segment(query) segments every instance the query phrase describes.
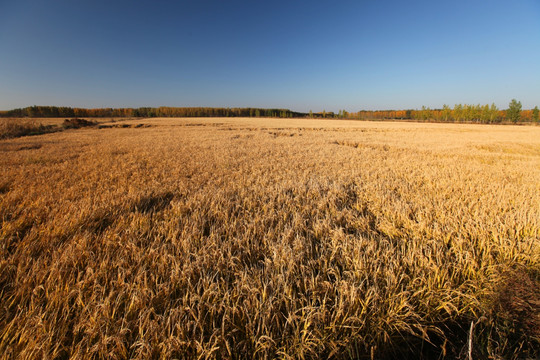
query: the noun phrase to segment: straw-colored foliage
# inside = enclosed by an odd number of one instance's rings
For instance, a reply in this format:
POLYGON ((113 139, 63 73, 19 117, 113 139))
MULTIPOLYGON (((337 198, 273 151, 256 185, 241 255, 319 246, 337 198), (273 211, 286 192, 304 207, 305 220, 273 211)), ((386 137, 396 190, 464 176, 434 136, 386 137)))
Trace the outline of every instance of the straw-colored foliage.
POLYGON ((475 357, 513 358, 538 356, 540 329, 539 308, 540 238, 540 128, 533 127, 228 118, 224 119, 146 119, 124 123, 145 126, 89 128, 0 141, 0 357, 8 359, 67 358, 79 359, 180 358, 312 359, 317 358, 465 358, 470 350, 475 357))

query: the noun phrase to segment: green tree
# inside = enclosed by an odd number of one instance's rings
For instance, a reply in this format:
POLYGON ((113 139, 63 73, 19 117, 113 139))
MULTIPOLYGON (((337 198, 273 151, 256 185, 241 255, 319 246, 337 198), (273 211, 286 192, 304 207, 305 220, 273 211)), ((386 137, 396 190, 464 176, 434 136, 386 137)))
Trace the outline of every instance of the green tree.
POLYGON ((405 114, 405 118, 408 119, 412 119, 413 113, 412 115, 412 110, 406 110, 405 114))
POLYGON ((455 104, 453 114, 454 112, 454 119, 458 122, 462 121, 463 119, 463 105, 461 104, 455 104))
POLYGON ((495 104, 493 102, 492 105, 490 107, 490 117, 489 119, 491 123, 493 123, 500 120, 499 117, 499 110, 495 104))
POLYGON ((425 106, 422 106, 422 108, 420 118, 423 120, 430 120, 432 117, 432 113, 430 108, 425 106))
POLYGON ((451 110, 449 106, 445 104, 443 106, 442 113, 442 117, 445 122, 448 122, 450 118, 451 114, 451 110))
POLYGON ((512 99, 509 105, 509 107, 507 111, 507 119, 515 123, 517 123, 521 118, 521 116, 522 104, 515 99, 512 99))
POLYGON ((487 104, 481 107, 481 116, 480 114, 481 122, 484 123, 489 123, 490 121, 490 112, 489 105, 487 104))
POLYGON ((540 121, 540 112, 537 105, 535 107, 532 112, 532 117, 533 121, 538 122, 540 121))

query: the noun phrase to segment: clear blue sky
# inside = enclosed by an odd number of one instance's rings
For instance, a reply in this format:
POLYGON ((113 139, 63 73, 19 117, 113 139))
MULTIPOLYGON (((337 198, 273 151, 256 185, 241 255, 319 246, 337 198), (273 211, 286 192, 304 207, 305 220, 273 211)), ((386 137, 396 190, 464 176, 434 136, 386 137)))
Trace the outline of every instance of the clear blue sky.
POLYGON ((520 99, 525 109, 540 105, 540 0, 366 1, 269 1, 201 0, 197 1, 0 0, 0 109, 39 105, 87 107, 190 106, 243 107, 276 107, 302 111, 418 108, 424 105, 436 108, 457 103, 494 103, 505 109, 512 98, 520 99))

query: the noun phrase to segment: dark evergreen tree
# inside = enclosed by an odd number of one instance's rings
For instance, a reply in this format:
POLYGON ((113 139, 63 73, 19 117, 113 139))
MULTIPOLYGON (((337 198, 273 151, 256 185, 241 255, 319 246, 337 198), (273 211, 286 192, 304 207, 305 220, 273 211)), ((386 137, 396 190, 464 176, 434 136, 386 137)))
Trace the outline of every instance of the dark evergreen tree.
POLYGON ((517 123, 521 118, 521 116, 522 104, 515 99, 512 99, 509 105, 509 107, 507 111, 507 119, 512 122, 517 123))

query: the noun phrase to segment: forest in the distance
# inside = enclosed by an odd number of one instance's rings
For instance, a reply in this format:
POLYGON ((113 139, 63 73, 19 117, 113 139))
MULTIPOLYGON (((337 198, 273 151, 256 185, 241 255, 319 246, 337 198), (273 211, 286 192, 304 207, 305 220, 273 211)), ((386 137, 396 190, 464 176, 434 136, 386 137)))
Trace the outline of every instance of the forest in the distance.
POLYGON ((0 111, 0 117, 264 117, 297 118, 357 119, 362 120, 385 120, 390 119, 424 121, 476 123, 501 123, 540 122, 539 110, 537 106, 533 109, 523 110, 520 102, 513 99, 510 103, 508 109, 499 109, 495 104, 483 105, 455 104, 453 108, 445 104, 442 109, 433 109, 424 106, 420 109, 398 110, 361 110, 357 112, 349 112, 341 109, 338 113, 325 111, 304 113, 284 109, 246 108, 200 107, 150 107, 128 108, 92 108, 94 109, 50 106, 32 106, 4 111, 0 111))

